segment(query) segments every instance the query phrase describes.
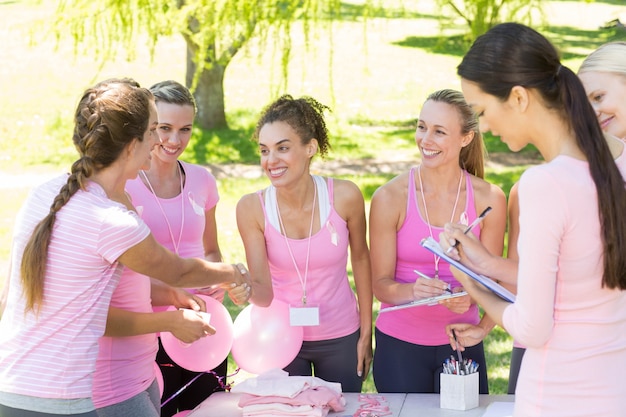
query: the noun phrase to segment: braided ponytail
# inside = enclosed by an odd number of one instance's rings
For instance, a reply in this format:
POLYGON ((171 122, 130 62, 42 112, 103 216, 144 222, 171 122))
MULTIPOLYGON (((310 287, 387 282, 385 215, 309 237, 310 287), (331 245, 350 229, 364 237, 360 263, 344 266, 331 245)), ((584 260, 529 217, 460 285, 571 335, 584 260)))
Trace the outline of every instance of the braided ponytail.
POLYGON ((44 299, 44 288, 48 250, 57 216, 62 209, 78 191, 86 189, 90 176, 114 163, 121 153, 134 139, 143 140, 144 133, 147 129, 153 95, 146 89, 140 88, 136 82, 130 79, 111 79, 100 83, 85 91, 76 109, 73 142, 81 157, 73 163, 67 182, 60 190, 58 195, 54 198, 47 216, 43 218, 35 228, 24 250, 21 266, 21 278, 26 300, 25 311, 36 310, 44 299))

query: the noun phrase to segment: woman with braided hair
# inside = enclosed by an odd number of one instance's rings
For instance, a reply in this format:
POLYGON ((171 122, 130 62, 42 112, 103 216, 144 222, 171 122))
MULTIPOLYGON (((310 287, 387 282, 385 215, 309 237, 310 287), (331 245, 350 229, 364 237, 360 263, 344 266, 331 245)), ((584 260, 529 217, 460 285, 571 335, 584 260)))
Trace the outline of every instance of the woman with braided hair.
MULTIPOLYGON (((106 80, 86 90, 76 109, 73 140, 81 157, 72 165, 71 173, 42 184, 31 193, 18 215, 14 228, 8 298, 0 325, 0 416, 56 416, 63 415, 96 416, 92 396, 92 376, 95 366, 99 338, 104 333, 110 299, 123 266, 178 287, 235 286, 244 283, 245 268, 193 258, 180 258, 157 243, 135 211, 124 190, 127 180, 135 178, 139 170, 149 168, 151 151, 158 141, 156 133, 157 116, 153 95, 131 79, 106 80)), ((205 336, 215 331, 207 324, 203 330, 205 336)), ((196 310, 201 307, 197 304, 188 307, 196 310)))

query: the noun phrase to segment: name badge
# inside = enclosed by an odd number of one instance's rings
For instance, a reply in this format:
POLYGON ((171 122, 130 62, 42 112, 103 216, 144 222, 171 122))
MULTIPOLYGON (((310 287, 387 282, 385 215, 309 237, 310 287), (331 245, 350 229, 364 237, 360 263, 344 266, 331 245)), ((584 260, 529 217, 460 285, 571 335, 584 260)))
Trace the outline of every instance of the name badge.
POLYGON ((304 306, 290 306, 290 326, 315 326, 319 325, 319 307, 314 305, 308 305, 304 306))

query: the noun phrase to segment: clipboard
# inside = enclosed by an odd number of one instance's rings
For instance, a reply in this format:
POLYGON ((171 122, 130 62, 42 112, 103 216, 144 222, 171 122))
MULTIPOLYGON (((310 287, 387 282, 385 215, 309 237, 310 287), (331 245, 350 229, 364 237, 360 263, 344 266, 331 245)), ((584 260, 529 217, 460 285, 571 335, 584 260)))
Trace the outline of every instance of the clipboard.
POLYGON ((427 306, 437 305, 439 301, 458 297, 463 296, 469 294, 465 291, 460 291, 460 292, 449 294, 443 294, 439 296, 430 297, 419 300, 413 301, 408 303, 387 307, 380 309, 379 313, 382 313, 407 308, 426 305, 427 306))
POLYGON ((506 301, 511 302, 515 302, 516 296, 505 288, 489 278, 473 271, 458 261, 448 256, 442 249, 438 242, 429 236, 423 239, 420 243, 421 246, 439 256, 444 260, 468 275, 473 279, 481 284, 506 301))

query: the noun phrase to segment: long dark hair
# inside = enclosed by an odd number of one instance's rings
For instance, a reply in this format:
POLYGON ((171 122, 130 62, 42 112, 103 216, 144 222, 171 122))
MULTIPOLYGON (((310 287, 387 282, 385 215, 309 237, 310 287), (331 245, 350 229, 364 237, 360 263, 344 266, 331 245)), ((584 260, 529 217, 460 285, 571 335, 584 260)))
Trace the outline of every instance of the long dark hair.
POLYGON ((602 285, 611 288, 626 289, 626 192, 624 180, 614 160, 592 107, 587 98, 583 85, 575 73, 561 64, 557 50, 545 37, 529 27, 515 23, 504 23, 494 27, 476 40, 457 68, 458 75, 476 84, 486 93, 505 101, 515 85, 536 90, 547 107, 558 112, 569 125, 576 138, 577 145, 587 157, 590 173, 596 186, 604 252, 604 271, 602 285))

